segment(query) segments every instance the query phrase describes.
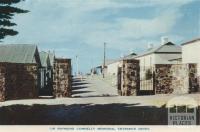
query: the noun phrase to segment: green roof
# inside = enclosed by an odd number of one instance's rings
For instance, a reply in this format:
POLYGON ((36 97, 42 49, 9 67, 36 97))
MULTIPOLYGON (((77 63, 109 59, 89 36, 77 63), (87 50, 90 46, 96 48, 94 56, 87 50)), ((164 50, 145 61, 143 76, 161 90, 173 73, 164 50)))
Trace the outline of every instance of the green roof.
POLYGON ((41 62, 41 64, 43 67, 47 67, 47 65, 48 57, 49 57, 47 52, 42 51, 42 52, 39 53, 40 58, 41 62))
POLYGON ((53 66, 54 61, 55 57, 54 53, 48 52, 48 53, 44 51, 43 51, 39 53, 40 58, 42 67, 53 66))
POLYGON ((51 66, 53 66, 55 57, 55 54, 51 52, 49 52, 49 57, 51 66))
POLYGON ((38 53, 37 48, 37 46, 36 45, 24 44, 6 44, 4 45, 0 45, 0 62, 4 62, 19 63, 36 63, 37 59, 36 61, 35 55, 37 51, 38 53))
POLYGON ((149 49, 145 52, 142 54, 138 55, 135 57, 133 58, 135 58, 148 55, 154 53, 177 53, 181 54, 182 50, 180 46, 178 45, 173 44, 175 43, 169 42, 162 45, 157 46, 159 47, 154 47, 150 49, 149 49))

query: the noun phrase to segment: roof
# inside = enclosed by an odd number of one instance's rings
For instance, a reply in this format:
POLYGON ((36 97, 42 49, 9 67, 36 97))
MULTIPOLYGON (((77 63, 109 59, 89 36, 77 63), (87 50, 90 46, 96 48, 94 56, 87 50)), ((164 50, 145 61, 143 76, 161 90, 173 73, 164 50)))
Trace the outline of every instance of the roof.
POLYGON ((154 53, 181 53, 182 51, 180 46, 176 45, 171 42, 169 42, 167 43, 154 48, 152 48, 148 50, 142 54, 139 55, 134 58, 140 57, 154 53))
POLYGON ((132 53, 130 54, 118 59, 114 59, 106 60, 105 66, 106 65, 113 64, 113 63, 121 61, 125 59, 133 59, 136 55, 136 53, 132 53))
POLYGON ((40 58, 42 67, 47 67, 47 63, 49 56, 50 55, 46 52, 43 51, 39 53, 40 58))
POLYGON ((182 58, 181 56, 177 57, 167 60, 170 61, 179 61, 180 60, 181 62, 182 58))
POLYGON ((123 57, 124 58, 119 59, 121 60, 126 59, 130 59, 134 58, 137 54, 136 53, 132 53, 128 55, 123 57))
POLYGON ((48 52, 49 56, 51 66, 53 66, 55 58, 55 54, 50 52, 49 53, 48 52))
POLYGON ((117 61, 117 59, 108 59, 110 60, 105 60, 105 65, 108 65, 113 63, 117 61))
POLYGON ((200 41, 200 38, 196 38, 196 39, 191 40, 180 45, 185 45, 190 44, 195 42, 200 41))
POLYGON ((5 45, 0 45, 0 62, 4 62, 19 63, 36 63, 37 60, 35 58, 35 53, 38 52, 37 47, 36 45, 26 44, 7 44, 5 45))

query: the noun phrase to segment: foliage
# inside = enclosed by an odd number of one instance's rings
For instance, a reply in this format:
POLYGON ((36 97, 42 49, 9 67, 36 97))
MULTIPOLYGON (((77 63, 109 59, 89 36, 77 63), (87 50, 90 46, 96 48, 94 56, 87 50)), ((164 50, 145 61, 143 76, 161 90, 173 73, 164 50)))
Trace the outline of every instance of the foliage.
POLYGON ((19 33, 11 28, 12 27, 17 25, 17 24, 12 22, 13 17, 15 14, 26 13, 29 11, 25 10, 12 6, 14 4, 16 4, 22 1, 25 1, 23 0, 0 0, 0 40, 4 39, 7 36, 13 36, 18 34, 19 33))
POLYGON ((147 69, 145 75, 145 79, 148 80, 152 79, 153 76, 152 71, 151 69, 147 69))

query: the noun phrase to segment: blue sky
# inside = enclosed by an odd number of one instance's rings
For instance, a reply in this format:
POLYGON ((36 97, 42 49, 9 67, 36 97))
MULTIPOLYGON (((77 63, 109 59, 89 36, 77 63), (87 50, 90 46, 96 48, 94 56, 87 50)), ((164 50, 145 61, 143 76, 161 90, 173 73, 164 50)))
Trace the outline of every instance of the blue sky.
POLYGON ((21 14, 14 17, 14 20, 18 25, 14 28, 19 31, 19 35, 12 37, 8 37, 4 39, 4 43, 14 43, 37 44, 40 50, 55 50, 57 57, 65 57, 72 58, 73 64, 74 65, 75 56, 78 55, 79 59, 80 70, 83 72, 88 72, 91 67, 101 64, 103 60, 103 43, 107 42, 107 58, 118 58, 122 55, 128 54, 131 52, 140 53, 146 50, 148 43, 153 43, 155 46, 160 44, 160 39, 163 35, 169 37, 169 40, 177 44, 180 44, 186 41, 196 38, 200 36, 200 8, 199 10, 200 0, 27 0, 15 6, 17 6, 31 11, 26 14, 21 14))

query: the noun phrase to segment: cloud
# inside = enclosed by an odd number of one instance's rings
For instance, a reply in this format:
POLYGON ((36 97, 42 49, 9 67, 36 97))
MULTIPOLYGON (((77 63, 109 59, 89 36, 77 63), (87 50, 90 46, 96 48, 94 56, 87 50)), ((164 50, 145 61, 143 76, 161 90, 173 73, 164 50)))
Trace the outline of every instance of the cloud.
POLYGON ((16 28, 20 33, 19 35, 13 38, 8 37, 7 41, 29 43, 55 43, 55 44, 72 42, 81 43, 89 45, 98 47, 102 46, 102 43, 105 42, 109 43, 109 47, 122 50, 126 50, 126 49, 134 46, 139 48, 138 44, 143 43, 147 41, 154 41, 148 38, 153 38, 170 33, 174 26, 177 22, 182 16, 182 15, 179 9, 182 6, 192 1, 193 0, 166 0, 168 1, 160 0, 114 0, 33 0, 27 0, 19 5, 22 8, 30 10, 32 12, 25 14, 16 16, 15 20, 18 25, 16 28), (124 9, 128 8, 132 8, 140 12, 140 7, 146 7, 147 9, 150 7, 155 7, 156 12, 153 17, 149 18, 135 18, 131 16, 112 16, 107 20, 103 18, 104 16, 99 15, 98 12, 112 14, 113 11, 116 10, 125 14, 127 13, 124 9), (108 8, 108 13, 103 11, 108 8), (144 41, 144 37, 146 40, 144 41))
MULTIPOLYGON (((144 45, 148 43, 148 39, 144 40, 144 38, 154 38, 156 36, 165 35, 169 33, 173 28, 177 21, 181 18, 182 14, 180 13, 178 9, 173 9, 169 8, 153 18, 143 19, 127 18, 121 17, 116 19, 115 23, 103 23, 105 24, 97 23, 96 25, 97 27, 101 27, 101 29, 97 30, 93 30, 93 31, 86 34, 84 34, 86 43, 93 45, 99 46, 103 46, 102 45, 104 41, 108 43, 110 48, 120 49, 122 50, 126 50, 132 47, 139 48, 137 49, 142 48, 142 45, 144 45), (105 30, 105 29, 110 29, 106 31, 105 30)), ((150 39, 149 39, 149 41, 154 41, 150 39)))

